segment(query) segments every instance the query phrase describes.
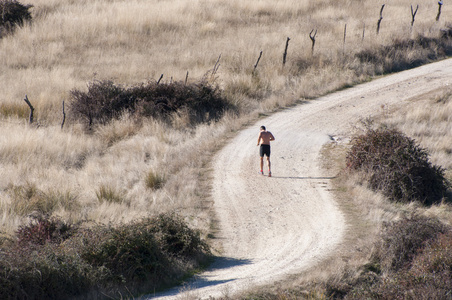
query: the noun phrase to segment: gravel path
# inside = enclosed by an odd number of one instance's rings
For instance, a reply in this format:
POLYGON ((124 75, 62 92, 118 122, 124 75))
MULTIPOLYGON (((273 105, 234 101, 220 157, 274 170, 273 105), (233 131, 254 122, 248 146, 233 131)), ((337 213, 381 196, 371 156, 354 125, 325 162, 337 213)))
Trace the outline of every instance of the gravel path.
POLYGON ((346 221, 329 190, 331 177, 335 176, 320 167, 320 150, 324 144, 349 138, 353 127, 359 119, 380 113, 382 108, 391 109, 406 105, 418 97, 427 95, 452 83, 452 59, 442 61, 388 76, 293 107, 274 114, 243 130, 220 151, 214 159, 213 197, 220 226, 219 238, 222 242, 222 255, 213 266, 190 283, 189 288, 172 290, 154 298, 167 299, 192 299, 227 296, 256 285, 270 283, 283 279, 288 275, 298 273, 317 264, 329 255, 333 255, 337 245, 342 242, 346 229, 346 221), (272 177, 258 175, 258 148, 256 144, 260 125, 265 125, 277 139, 272 143, 272 177))

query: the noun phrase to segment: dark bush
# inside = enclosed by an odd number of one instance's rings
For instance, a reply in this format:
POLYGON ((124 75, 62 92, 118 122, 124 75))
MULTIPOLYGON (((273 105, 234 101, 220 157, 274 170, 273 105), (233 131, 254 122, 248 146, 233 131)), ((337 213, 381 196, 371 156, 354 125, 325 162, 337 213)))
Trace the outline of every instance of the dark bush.
POLYGON ((387 225, 383 233, 381 244, 378 246, 377 259, 380 263, 382 272, 395 272, 403 268, 411 266, 413 259, 426 244, 437 237, 438 234, 447 232, 447 227, 435 219, 419 216, 414 216, 410 219, 404 219, 393 224, 387 225))
POLYGON ((31 14, 28 10, 34 5, 24 5, 14 0, 0 0, 0 38, 9 33, 13 32, 17 26, 23 26, 24 22, 32 20, 31 14))
POLYGON ((75 117, 87 122, 90 127, 95 122, 103 124, 120 115, 123 111, 130 110, 135 106, 134 99, 129 99, 123 88, 110 81, 97 81, 89 84, 87 93, 77 90, 71 91, 72 100, 70 106, 71 111, 75 117))
POLYGON ((408 219, 404 219, 387 226, 384 232, 382 241, 376 246, 377 250, 372 259, 372 266, 379 266, 375 268, 369 268, 352 284, 354 288, 347 290, 346 299, 450 299, 452 276, 452 232, 450 227, 442 224, 437 220, 418 216, 408 219))
POLYGON ((197 84, 185 84, 181 82, 163 83, 151 82, 127 88, 116 85, 110 81, 98 81, 88 85, 88 92, 84 92, 77 90, 71 91, 71 110, 76 119, 79 119, 85 122, 90 126, 94 123, 99 123, 104 124, 126 112, 134 113, 140 116, 157 118, 163 120, 168 120, 172 114, 186 114, 191 124, 195 124, 219 119, 227 109, 231 108, 226 99, 222 98, 219 89, 203 81, 197 84))
POLYGON ((108 280, 118 284, 123 283, 141 283, 145 282, 152 283, 154 287, 158 287, 159 283, 167 284, 175 271, 172 267, 168 258, 162 253, 154 235, 143 223, 134 223, 114 228, 108 227, 98 228, 93 232, 84 232, 85 246, 80 256, 91 265, 95 267, 104 267, 111 271, 111 274, 116 274, 108 280))
POLYGON ((414 140, 407 137, 397 130, 389 129, 369 129, 366 133, 353 138, 351 148, 347 155, 346 161, 348 170, 360 170, 365 171, 368 175, 370 187, 374 190, 382 191, 386 196, 395 201, 407 202, 415 200, 418 200, 425 204, 431 204, 440 201, 446 192, 449 185, 444 175, 444 171, 441 167, 432 165, 429 161, 427 151, 416 144, 414 140))
POLYGON ((66 299, 83 294, 95 287, 93 278, 99 276, 98 272, 76 255, 71 255, 55 244, 47 244, 37 248, 30 248, 23 246, 6 251, 5 249, 0 250, 0 299, 66 299))
POLYGON ((182 218, 174 214, 161 214, 155 218, 155 222, 149 222, 151 225, 151 230, 155 235, 161 246, 163 251, 172 255, 188 258, 197 257, 204 255, 209 252, 207 244, 200 238, 200 233, 189 228, 182 218))
POLYGON ((153 291, 175 284, 185 276, 205 263, 210 254, 208 246, 202 241, 198 232, 189 228, 181 218, 174 214, 164 214, 151 218, 147 218, 117 227, 101 225, 96 225, 90 228, 84 228, 79 225, 69 225, 57 219, 43 216, 38 217, 27 225, 19 228, 17 242, 4 243, 0 249, 0 299, 65 299, 77 296, 82 298, 91 297, 97 299, 116 297, 121 294, 136 295, 146 292, 153 291))

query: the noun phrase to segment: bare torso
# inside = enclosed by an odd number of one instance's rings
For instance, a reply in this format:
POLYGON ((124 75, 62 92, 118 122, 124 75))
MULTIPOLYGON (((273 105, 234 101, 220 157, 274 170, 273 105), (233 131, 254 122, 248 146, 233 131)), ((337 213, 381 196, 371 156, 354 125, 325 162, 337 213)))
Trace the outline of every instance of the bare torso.
POLYGON ((261 131, 259 134, 258 141, 258 145, 261 144, 266 145, 270 145, 270 141, 273 141, 275 139, 271 132, 267 131, 261 131))

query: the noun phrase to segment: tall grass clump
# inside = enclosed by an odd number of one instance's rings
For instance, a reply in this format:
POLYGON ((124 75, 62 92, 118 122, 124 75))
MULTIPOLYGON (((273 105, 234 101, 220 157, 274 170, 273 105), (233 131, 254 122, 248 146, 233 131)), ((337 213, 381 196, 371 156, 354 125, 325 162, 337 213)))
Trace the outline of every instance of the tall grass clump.
POLYGON ((354 137, 351 143, 352 146, 347 155, 346 162, 348 169, 354 171, 363 171, 367 176, 371 189, 380 191, 392 201, 407 202, 417 200, 425 204, 439 203, 446 192, 449 184, 444 176, 444 170, 439 166, 430 164, 428 151, 422 148, 412 139, 395 129, 389 129, 385 128, 377 129, 371 129, 369 128, 367 132, 361 135, 354 137))
POLYGON ((145 178, 145 183, 146 187, 152 190, 160 189, 164 185, 165 181, 165 180, 164 176, 151 170, 151 171, 148 172, 145 178))
POLYGON ((452 36, 448 33, 451 29, 451 26, 438 37, 431 37, 420 35, 412 39, 401 38, 397 38, 389 45, 383 45, 379 47, 365 49, 357 52, 355 56, 359 61, 359 73, 363 72, 363 68, 371 66, 369 75, 377 75, 398 72, 420 66, 436 60, 450 56, 452 53, 452 36))
POLYGON ((0 254, 2 258, 0 262, 0 298, 5 299, 64 299, 76 297, 99 299, 115 298, 126 294, 131 297, 147 291, 154 291, 176 283, 189 273, 193 272, 208 261, 210 253, 209 247, 200 237, 199 232, 190 228, 181 217, 174 214, 167 214, 142 219, 120 226, 95 225, 88 228, 79 224, 66 223, 59 219, 41 215, 27 225, 21 226, 17 232, 17 240, 5 242, 1 245, 0 254))

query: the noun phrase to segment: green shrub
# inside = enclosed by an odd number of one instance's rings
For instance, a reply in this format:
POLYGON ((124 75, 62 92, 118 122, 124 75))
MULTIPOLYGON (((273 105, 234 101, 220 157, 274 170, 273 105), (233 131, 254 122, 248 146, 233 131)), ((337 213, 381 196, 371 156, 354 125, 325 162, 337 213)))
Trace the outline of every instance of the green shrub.
POLYGON ((30 8, 34 6, 30 5, 24 5, 14 0, 2 0, 0 3, 0 38, 9 33, 13 32, 17 26, 23 26, 24 21, 29 21, 32 19, 31 14, 29 11, 30 8))
POLYGON ((433 166, 429 161, 427 151, 416 144, 414 140, 407 137, 397 130, 391 129, 368 129, 367 133, 354 137, 351 143, 353 145, 347 155, 346 162, 348 170, 360 170, 367 173, 370 186, 373 190, 377 190, 382 192, 390 199, 396 201, 406 202, 418 200, 425 204, 431 204, 440 201, 447 191, 449 184, 444 175, 444 170, 438 166, 433 166))
POLYGON ((217 120, 222 116, 225 110, 231 108, 227 101, 221 95, 219 89, 203 81, 197 84, 185 84, 181 82, 164 83, 150 82, 128 88, 124 88, 109 81, 97 81, 90 84, 86 93, 79 90, 71 90, 71 97, 70 110, 75 118, 84 122, 89 126, 98 123, 104 124, 126 112, 134 113, 142 117, 152 117, 168 121, 172 114, 186 114, 192 124, 217 120))
POLYGON ((169 214, 161 214, 156 217, 154 221, 149 221, 151 228, 165 253, 169 253, 176 256, 188 258, 193 257, 200 257, 209 252, 207 244, 203 242, 198 231, 191 230, 182 218, 173 213, 169 214))
POLYGON ((91 265, 95 267, 104 267, 111 271, 111 274, 115 274, 109 280, 119 284, 123 283, 134 284, 147 282, 155 287, 159 285, 159 280, 165 284, 169 282, 168 278, 172 276, 174 271, 171 267, 169 259, 161 252, 158 244, 152 232, 148 230, 143 223, 137 222, 137 223, 125 225, 115 228, 108 227, 102 229, 97 227, 90 237, 96 239, 89 239, 80 256, 91 265))

